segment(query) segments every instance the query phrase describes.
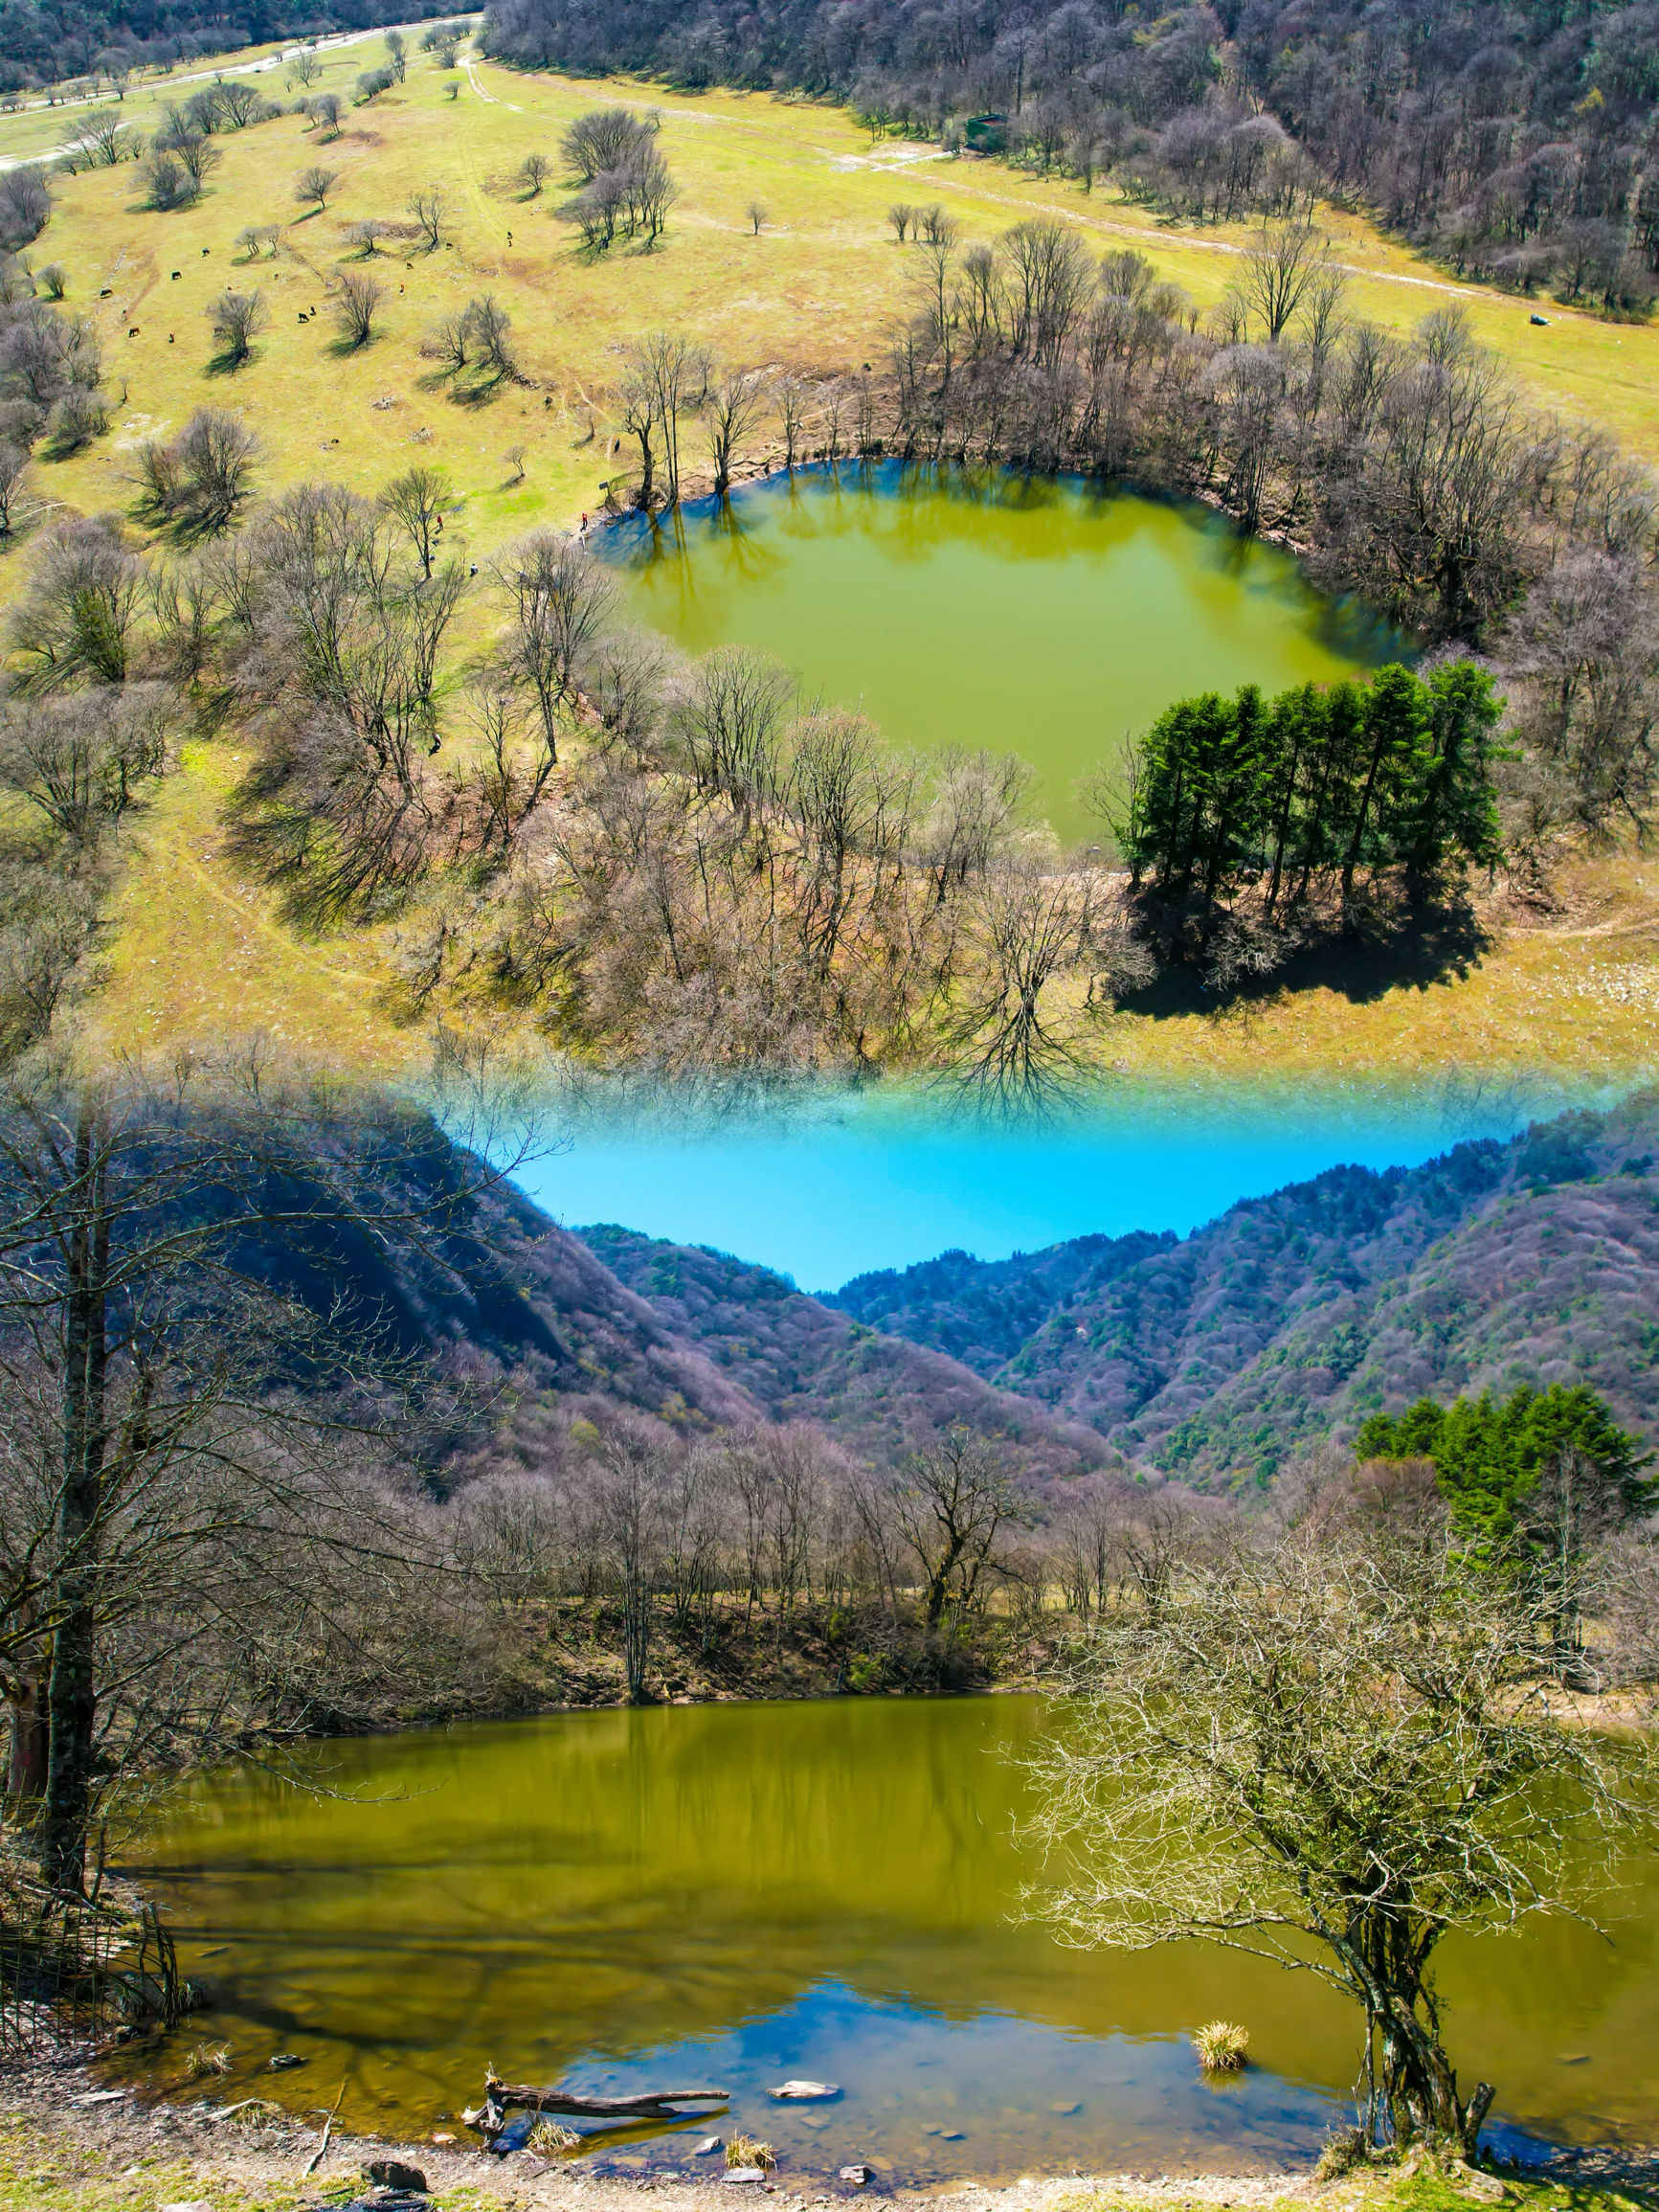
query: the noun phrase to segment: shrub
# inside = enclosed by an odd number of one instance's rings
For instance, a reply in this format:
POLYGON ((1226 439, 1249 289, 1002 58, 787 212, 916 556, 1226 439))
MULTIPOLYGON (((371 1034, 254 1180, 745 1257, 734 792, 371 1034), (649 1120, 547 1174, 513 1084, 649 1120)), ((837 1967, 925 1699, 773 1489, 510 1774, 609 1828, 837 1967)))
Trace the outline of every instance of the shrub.
POLYGON ((155 148, 146 156, 141 166, 147 207, 158 212, 173 212, 192 205, 200 197, 201 184, 175 152, 165 148, 155 148))
POLYGON ((97 392, 78 386, 70 389, 54 404, 48 422, 50 440, 56 453, 60 457, 81 449, 108 430, 109 418, 105 404, 97 392))

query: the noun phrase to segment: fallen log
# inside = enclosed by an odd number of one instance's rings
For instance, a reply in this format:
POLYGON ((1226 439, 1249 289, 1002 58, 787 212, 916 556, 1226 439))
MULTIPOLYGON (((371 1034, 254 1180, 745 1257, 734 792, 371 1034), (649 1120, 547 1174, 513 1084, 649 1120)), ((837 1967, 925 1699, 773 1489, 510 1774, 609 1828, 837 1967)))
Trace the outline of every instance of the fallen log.
POLYGON ((483 2105, 461 2112, 463 2124, 488 2135, 501 2132, 508 2110, 515 2107, 561 2116, 599 2119, 673 2119, 676 2106, 728 2102, 730 2092, 722 2088, 670 2088, 617 2098, 582 2096, 563 2089, 506 2084, 492 2076, 486 2078, 483 2105))

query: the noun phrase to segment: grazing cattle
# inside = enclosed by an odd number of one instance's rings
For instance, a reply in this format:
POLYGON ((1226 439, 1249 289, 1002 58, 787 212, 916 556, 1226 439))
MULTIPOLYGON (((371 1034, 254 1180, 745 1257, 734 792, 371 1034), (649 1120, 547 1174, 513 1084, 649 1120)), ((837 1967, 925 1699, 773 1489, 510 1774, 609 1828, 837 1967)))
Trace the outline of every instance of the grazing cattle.
POLYGON ((172 281, 179 281, 182 272, 176 270, 170 273, 172 281))
POLYGON ((135 337, 140 334, 139 327, 129 327, 128 333, 129 339, 135 337))

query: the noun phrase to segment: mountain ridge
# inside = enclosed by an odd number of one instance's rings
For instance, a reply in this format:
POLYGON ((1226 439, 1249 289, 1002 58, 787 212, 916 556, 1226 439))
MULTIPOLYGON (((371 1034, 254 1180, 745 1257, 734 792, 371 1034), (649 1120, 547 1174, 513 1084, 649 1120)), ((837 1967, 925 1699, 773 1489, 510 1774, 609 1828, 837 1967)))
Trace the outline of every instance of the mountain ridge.
POLYGON ((1135 1253, 1133 1238, 1080 1238, 1007 1261, 975 1262, 963 1254, 856 1277, 825 1301, 888 1331, 952 1350, 990 1381, 1089 1426, 1125 1454, 1198 1481, 1267 1476, 1289 1449, 1318 1433, 1351 1433, 1367 1413, 1429 1396, 1558 1380, 1590 1381, 1639 1433, 1659 1431, 1658 1331, 1647 1317, 1659 1312, 1659 1094, 1642 1093, 1604 1114, 1570 1113, 1510 1140, 1465 1142, 1417 1168, 1339 1167, 1232 1207, 1203 1229, 1135 1253), (1031 1322, 1010 1349, 1008 1317, 1031 1322))

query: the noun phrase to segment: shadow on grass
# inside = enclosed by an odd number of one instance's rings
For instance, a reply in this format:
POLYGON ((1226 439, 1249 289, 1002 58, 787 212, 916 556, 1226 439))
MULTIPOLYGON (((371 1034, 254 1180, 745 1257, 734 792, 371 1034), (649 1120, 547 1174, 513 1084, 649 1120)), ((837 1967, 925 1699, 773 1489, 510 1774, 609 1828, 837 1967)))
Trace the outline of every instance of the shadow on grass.
POLYGON ((481 375, 470 370, 458 372, 452 368, 439 368, 415 378, 416 389, 431 395, 444 395, 456 406, 475 412, 492 403, 504 388, 511 388, 515 380, 505 372, 491 372, 481 375))
POLYGON ((1313 989, 1329 990, 1356 1004, 1371 1004, 1400 987, 1421 990, 1466 980, 1491 948, 1492 938, 1466 900, 1371 922, 1360 936, 1325 935, 1296 950, 1282 965, 1265 976, 1244 979, 1225 989, 1209 984, 1197 965, 1170 965, 1151 983, 1119 999, 1121 1010, 1159 1020, 1261 1005, 1313 989))

